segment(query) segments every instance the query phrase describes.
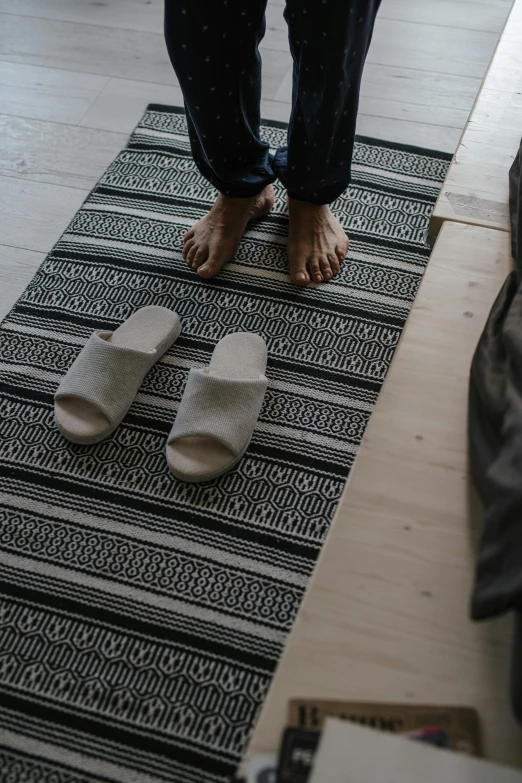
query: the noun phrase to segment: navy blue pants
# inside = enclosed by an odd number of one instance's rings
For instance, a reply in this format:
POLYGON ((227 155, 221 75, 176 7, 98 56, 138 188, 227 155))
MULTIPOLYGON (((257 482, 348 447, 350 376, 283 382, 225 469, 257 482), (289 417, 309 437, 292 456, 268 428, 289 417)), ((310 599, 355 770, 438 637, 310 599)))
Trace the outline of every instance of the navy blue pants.
POLYGON ((287 0, 284 15, 288 24, 290 47, 294 63, 292 110, 288 134, 288 146, 271 155, 267 144, 260 139, 261 61, 258 46, 265 33, 265 11, 267 0, 165 0, 165 32, 168 51, 184 96, 193 156, 200 171, 221 193, 235 197, 255 196, 278 177, 291 197, 318 204, 330 203, 342 193, 349 184, 361 77, 380 0, 287 0))

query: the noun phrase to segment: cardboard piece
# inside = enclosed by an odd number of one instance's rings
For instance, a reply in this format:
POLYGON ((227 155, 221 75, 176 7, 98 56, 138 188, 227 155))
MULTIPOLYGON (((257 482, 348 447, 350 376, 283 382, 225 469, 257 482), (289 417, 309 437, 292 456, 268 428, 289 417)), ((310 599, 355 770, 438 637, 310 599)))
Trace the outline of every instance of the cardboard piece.
POLYGON ((449 747, 453 750, 480 757, 483 755, 479 718, 477 712, 473 708, 389 703, 349 702, 325 700, 295 699, 289 703, 288 726, 296 728, 317 731, 321 731, 326 719, 332 717, 387 732, 400 734, 434 726, 445 731, 449 739, 449 747))
POLYGON ((461 754, 436 748, 352 723, 335 719, 326 719, 309 783, 409 783, 414 780, 426 783, 513 783, 522 783, 522 772, 461 754))

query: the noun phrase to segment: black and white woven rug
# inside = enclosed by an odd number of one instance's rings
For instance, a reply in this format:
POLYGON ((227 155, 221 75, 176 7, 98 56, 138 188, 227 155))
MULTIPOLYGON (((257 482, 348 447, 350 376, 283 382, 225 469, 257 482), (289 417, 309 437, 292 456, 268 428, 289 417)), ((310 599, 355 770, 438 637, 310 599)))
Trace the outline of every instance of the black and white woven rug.
MULTIPOLYGON (((361 138, 356 146, 353 187, 334 205, 352 239, 348 262, 335 282, 302 290, 290 286, 286 272, 284 194, 279 186, 274 214, 249 228, 234 262, 215 280, 204 284, 183 262, 179 251, 184 231, 211 206, 215 194, 198 173, 190 156, 183 111, 151 105, 124 150, 104 175, 1 327, 0 450, 0 769, 11 783, 85 783, 95 781, 126 783, 222 783, 233 774, 304 592, 428 260, 424 232, 450 156, 361 138), (269 389, 252 444, 237 470, 215 482, 201 486, 178 483, 167 470, 163 449, 190 367, 206 365, 217 339, 236 329, 260 332, 269 346, 269 389), (63 440, 53 425, 52 396, 63 374, 93 329, 114 328, 134 310, 152 302, 177 310, 184 328, 179 342, 150 373, 124 422, 111 439, 94 447, 74 446, 63 440)), ((267 123, 262 131, 274 148, 284 142, 285 126, 267 123)))

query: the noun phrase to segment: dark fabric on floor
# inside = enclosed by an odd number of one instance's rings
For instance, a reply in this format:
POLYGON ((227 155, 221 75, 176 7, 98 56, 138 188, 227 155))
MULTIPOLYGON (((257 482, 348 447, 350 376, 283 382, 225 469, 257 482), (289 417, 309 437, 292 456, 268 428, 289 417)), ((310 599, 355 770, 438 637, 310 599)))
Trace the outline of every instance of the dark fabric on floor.
POLYGON ((515 268, 508 276, 493 306, 473 359, 470 378, 469 413, 469 441, 472 476, 484 504, 485 524, 477 556, 476 578, 471 603, 472 619, 481 620, 491 618, 509 610, 515 610, 510 696, 513 712, 522 725, 522 208, 522 142, 509 173, 509 199, 512 254, 515 268))
POLYGON ((289 29, 290 47, 294 63, 294 85, 288 143, 272 153, 259 136, 261 81, 261 65, 258 46, 264 36, 266 0, 165 0, 165 36, 170 57, 185 98, 192 151, 199 169, 208 181, 226 195, 244 197, 256 195, 277 177, 286 187, 292 197, 318 204, 332 203, 349 185, 361 77, 380 0, 287 0, 284 13, 289 29))
POLYGON ((515 268, 508 276, 493 306, 472 362, 470 385, 469 423, 470 459, 473 478, 485 506, 485 526, 478 553, 476 581, 472 599, 472 615, 474 619, 486 619, 510 609, 522 610, 522 288, 520 284, 522 277, 522 184, 521 177, 522 145, 510 171, 510 209, 512 248, 515 268))
MULTIPOLYGON (((334 282, 299 290, 289 283, 286 252, 287 224, 285 189, 277 182, 274 213, 249 226, 235 258, 214 281, 202 281, 181 259, 183 233, 212 206, 216 193, 194 166, 183 111, 153 105, 78 213, 0 329, 0 729, 10 732, 2 738, 0 766, 9 781, 220 783, 231 777, 263 700, 325 537, 429 258, 424 235, 450 156, 362 138, 355 144, 352 187, 332 206, 352 240, 347 262, 334 282), (244 459, 230 474, 202 486, 177 482, 166 468, 165 445, 190 368, 206 366, 218 339, 237 330, 258 331, 267 341, 269 386, 256 430, 244 459), (181 337, 149 374, 123 423, 107 441, 90 447, 68 444, 53 425, 53 392, 93 329, 113 329, 134 310, 150 303, 176 309, 182 321, 181 337)), ((283 146, 286 126, 264 124, 261 135, 271 149, 283 146)))

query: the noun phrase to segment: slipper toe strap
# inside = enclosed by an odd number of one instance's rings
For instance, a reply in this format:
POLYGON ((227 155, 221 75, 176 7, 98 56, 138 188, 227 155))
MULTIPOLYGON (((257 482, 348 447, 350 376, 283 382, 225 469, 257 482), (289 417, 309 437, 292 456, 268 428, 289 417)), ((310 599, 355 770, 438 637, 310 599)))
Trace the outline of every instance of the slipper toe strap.
POLYGON ((106 342, 111 332, 94 332, 61 381, 54 399, 59 400, 66 397, 73 397, 92 404, 106 417, 111 425, 121 419, 132 403, 145 375, 156 360, 156 353, 146 353, 129 349, 106 342))
POLYGON ((255 428, 261 409, 268 382, 264 375, 257 379, 248 379, 226 378, 209 374, 202 369, 192 369, 189 374, 186 386, 168 442, 170 444, 181 438, 197 436, 215 439, 229 449, 238 458, 246 448, 255 428))

